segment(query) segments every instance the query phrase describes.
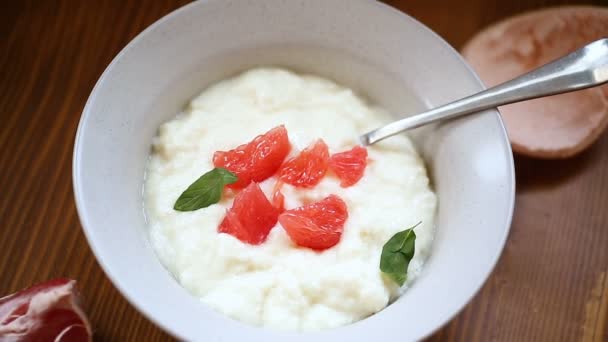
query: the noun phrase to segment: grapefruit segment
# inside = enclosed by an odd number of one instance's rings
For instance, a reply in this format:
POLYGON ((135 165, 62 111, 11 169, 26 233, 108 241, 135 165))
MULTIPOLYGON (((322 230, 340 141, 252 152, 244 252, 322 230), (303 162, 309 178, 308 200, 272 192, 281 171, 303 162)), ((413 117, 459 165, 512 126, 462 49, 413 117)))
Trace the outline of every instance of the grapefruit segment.
POLYGON ((334 246, 339 242, 343 231, 344 225, 348 217, 347 207, 344 201, 335 195, 331 195, 322 200, 300 207, 286 211, 280 215, 278 219, 281 225, 290 237, 297 245, 317 250, 324 250, 334 246))
POLYGON ((226 215, 218 227, 218 232, 230 234, 245 243, 256 245, 265 241, 270 231, 278 221, 279 209, 275 208, 268 200, 257 183, 252 182, 235 197, 232 207, 226 213, 226 215))
POLYGON ((248 143, 241 145, 234 149, 227 151, 218 151, 214 153, 213 160, 214 166, 224 168, 234 173, 238 177, 238 181, 226 186, 235 189, 240 189, 244 188, 252 182, 260 182, 274 175, 288 154, 291 148, 288 137, 287 131, 283 125, 272 129, 264 134, 258 136, 248 143))
POLYGON ((286 183, 298 187, 303 187, 308 188, 313 187, 318 184, 326 173, 328 168, 329 154, 328 147, 322 139, 319 139, 310 146, 301 151, 299 155, 286 161, 281 167, 279 171, 279 178, 286 183))
POLYGON ((329 160, 329 167, 338 177, 341 181, 341 187, 348 187, 355 184, 363 177, 365 169, 367 165, 367 148, 360 146, 356 146, 350 150, 333 154, 329 160))
POLYGON ((281 189, 283 185, 282 181, 278 180, 273 189, 272 203, 275 208, 277 208, 280 212, 284 212, 285 210, 284 203, 285 199, 283 193, 282 195, 281 189))

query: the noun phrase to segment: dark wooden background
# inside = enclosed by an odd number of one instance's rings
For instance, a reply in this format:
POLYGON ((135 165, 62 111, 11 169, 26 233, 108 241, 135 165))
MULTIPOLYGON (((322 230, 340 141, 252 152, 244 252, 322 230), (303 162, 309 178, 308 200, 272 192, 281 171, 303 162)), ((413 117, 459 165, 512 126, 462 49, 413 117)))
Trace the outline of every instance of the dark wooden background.
MULTIPOLYGON (((183 0, 147 1, 119 0, 109 1, 43 0, 37 1, 1 1, 0 9, 0 295, 7 294, 37 282, 60 276, 76 278, 86 299, 87 309, 98 341, 159 341, 171 339, 138 313, 123 299, 98 266, 83 236, 75 209, 71 183, 71 162, 73 142, 80 114, 94 83, 111 60, 132 38, 154 21, 187 2, 183 0)), ((430 341, 608 341, 608 136, 607 132, 590 150, 575 158, 564 161, 537 161, 517 157, 517 202, 512 230, 502 257, 492 276, 472 302, 452 321, 432 336, 430 341)), ((404 0, 388 2, 421 20, 458 48, 479 29, 497 20, 523 11, 557 4, 576 3, 580 1, 518 0, 473 0, 445 1, 404 0)))

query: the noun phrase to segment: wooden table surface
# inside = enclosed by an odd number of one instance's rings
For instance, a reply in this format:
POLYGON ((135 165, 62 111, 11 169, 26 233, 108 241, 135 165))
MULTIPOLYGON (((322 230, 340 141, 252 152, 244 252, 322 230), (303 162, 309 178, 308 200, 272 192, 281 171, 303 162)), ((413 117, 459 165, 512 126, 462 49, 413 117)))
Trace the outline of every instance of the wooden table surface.
MULTIPOLYGON (((7 294, 34 283, 61 276, 77 279, 86 299, 87 309, 98 341, 163 341, 171 338, 144 318, 120 296, 97 264, 82 233, 75 209, 71 183, 71 158, 76 127, 85 102, 97 79, 114 56, 136 35, 155 20, 187 2, 183 0, 148 1, 118 0, 110 1, 41 1, 6 1, 0 4, 0 161, 0 294, 7 294)), ((480 292, 458 316, 428 340, 437 341, 608 341, 608 136, 607 132, 590 150, 575 158, 563 161, 538 161, 516 157, 517 191, 515 217, 505 250, 494 272, 480 292)), ((494 21, 526 10, 573 1, 476 0, 444 1, 403 0, 388 2, 424 22, 458 48, 479 29, 494 21)))

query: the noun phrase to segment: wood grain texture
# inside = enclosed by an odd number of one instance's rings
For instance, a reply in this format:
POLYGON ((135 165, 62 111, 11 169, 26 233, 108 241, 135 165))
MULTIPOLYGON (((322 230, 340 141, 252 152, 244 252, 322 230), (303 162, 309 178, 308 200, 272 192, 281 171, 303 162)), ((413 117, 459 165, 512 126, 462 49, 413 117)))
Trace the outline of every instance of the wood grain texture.
MULTIPOLYGON (((76 278, 84 296, 97 341, 164 341, 172 339, 134 310, 109 282, 96 262, 81 231, 75 208, 71 184, 71 159, 74 136, 81 111, 98 77, 114 56, 137 34, 161 16, 188 2, 184 0, 148 1, 119 0, 103 1, 58 0, 54 1, 15 1, 0 3, 0 159, 0 190, 0 294, 10 293, 39 281, 61 276, 76 278)), ((553 162, 516 158, 518 192, 513 226, 504 252, 493 274, 472 302, 453 320, 428 340, 435 341, 608 341, 608 133, 604 135, 590 150, 571 160, 553 162)), ((479 29, 501 18, 527 10, 556 4, 575 3, 571 1, 477 0, 445 1, 402 0, 387 2, 421 20, 458 48, 479 29)))

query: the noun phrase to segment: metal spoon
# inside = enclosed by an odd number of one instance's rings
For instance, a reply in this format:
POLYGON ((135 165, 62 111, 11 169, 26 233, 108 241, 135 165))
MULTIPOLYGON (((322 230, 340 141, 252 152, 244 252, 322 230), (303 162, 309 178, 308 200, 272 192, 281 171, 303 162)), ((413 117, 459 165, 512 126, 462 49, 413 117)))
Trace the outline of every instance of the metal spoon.
POLYGON ((475 94, 419 114, 396 121, 362 135, 359 139, 363 145, 370 145, 406 130, 415 128, 438 121, 459 117, 503 105, 597 86, 608 82, 608 37, 589 44, 582 48, 532 71, 516 78, 475 94))

